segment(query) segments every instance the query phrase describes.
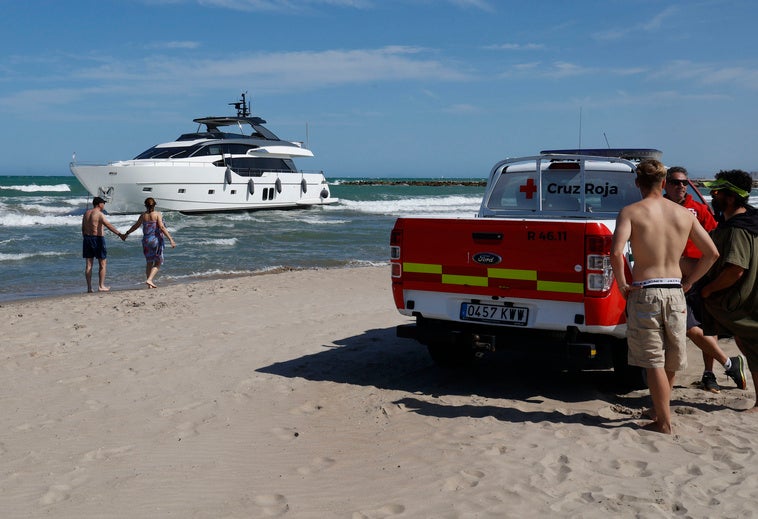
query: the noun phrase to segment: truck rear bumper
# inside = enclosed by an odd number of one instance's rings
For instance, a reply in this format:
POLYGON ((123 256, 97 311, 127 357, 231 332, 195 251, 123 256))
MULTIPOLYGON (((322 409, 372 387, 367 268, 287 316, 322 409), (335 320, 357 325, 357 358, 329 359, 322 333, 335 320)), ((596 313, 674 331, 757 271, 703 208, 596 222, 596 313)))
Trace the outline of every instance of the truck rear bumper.
POLYGON ((482 326, 467 326, 468 323, 452 323, 441 321, 422 319, 421 324, 405 324, 396 327, 396 335, 401 338, 413 339, 429 347, 441 348, 465 349, 470 351, 477 357, 500 351, 508 351, 523 352, 572 364, 578 364, 585 367, 588 362, 596 369, 606 369, 613 366, 611 349, 616 339, 607 336, 581 333, 574 329, 569 329, 562 332, 482 326))

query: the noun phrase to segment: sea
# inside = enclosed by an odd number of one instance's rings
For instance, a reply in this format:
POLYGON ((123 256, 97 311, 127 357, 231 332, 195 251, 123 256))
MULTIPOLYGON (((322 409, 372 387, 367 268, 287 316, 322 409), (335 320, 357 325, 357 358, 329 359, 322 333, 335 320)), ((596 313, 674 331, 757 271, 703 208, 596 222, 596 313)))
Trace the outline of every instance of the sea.
MULTIPOLYGON (((340 199, 339 204, 305 209, 187 215, 176 212, 163 212, 164 221, 177 244, 176 248, 165 248, 165 261, 156 280, 159 287, 205 279, 255 274, 287 269, 340 268, 388 264, 390 232, 397 217, 407 216, 464 217, 477 213, 484 190, 483 179, 465 179, 465 183, 455 183, 448 179, 376 179, 329 179, 332 196, 340 199)), ((0 176, 0 302, 74 294, 86 292, 81 239, 81 217, 91 205, 91 196, 72 175, 62 176, 0 176)), ((108 256, 106 284, 113 290, 144 288, 144 261, 139 230, 124 242, 106 230, 108 256)), ((108 215, 109 222, 123 232, 135 222, 139 215, 108 215)), ((95 261, 93 284, 97 287, 97 265, 95 261)))

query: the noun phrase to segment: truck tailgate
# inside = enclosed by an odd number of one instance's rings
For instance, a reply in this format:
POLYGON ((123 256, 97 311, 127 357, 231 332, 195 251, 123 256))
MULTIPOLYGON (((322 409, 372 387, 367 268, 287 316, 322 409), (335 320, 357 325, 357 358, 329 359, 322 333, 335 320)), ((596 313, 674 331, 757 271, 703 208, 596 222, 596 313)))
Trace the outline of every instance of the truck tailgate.
POLYGON ((461 293, 476 293, 485 296, 571 301, 580 302, 584 298, 585 258, 585 222, 560 220, 488 219, 447 219, 401 218, 396 222, 395 231, 402 231, 402 276, 404 289, 461 293))

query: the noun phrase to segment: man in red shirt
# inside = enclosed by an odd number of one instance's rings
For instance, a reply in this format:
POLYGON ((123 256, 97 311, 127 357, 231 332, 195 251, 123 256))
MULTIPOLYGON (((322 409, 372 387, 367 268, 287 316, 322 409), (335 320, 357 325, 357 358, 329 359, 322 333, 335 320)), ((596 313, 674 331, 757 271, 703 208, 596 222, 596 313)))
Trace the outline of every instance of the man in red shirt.
MULTIPOLYGON (((704 365, 704 371, 701 381, 703 389, 716 393, 721 391, 713 371, 714 359, 723 365, 727 374, 736 384, 741 389, 747 389, 742 357, 728 357, 719 346, 716 337, 704 335, 700 324, 700 309, 702 305, 696 299, 699 295, 697 290, 692 289, 687 295, 688 310, 687 321, 687 337, 702 350, 704 365)), ((708 206, 694 200, 686 191, 689 184, 687 170, 682 167, 677 166, 668 168, 665 187, 665 197, 691 211, 703 227, 709 232, 716 228, 717 224, 708 206)), ((689 240, 680 260, 681 273, 686 277, 701 254, 699 249, 689 240)))

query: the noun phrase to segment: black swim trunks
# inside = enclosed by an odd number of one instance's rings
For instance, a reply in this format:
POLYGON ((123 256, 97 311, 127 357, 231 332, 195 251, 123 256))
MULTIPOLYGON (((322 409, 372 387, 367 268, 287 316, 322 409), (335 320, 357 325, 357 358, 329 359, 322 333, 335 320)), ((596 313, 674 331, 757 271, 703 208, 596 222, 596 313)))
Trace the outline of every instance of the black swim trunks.
POLYGON ((83 258, 89 258, 106 259, 107 255, 107 251, 104 236, 95 236, 83 235, 83 258))

